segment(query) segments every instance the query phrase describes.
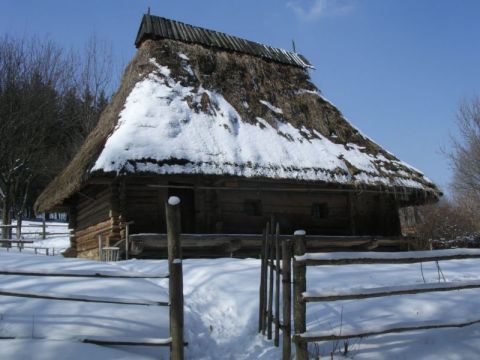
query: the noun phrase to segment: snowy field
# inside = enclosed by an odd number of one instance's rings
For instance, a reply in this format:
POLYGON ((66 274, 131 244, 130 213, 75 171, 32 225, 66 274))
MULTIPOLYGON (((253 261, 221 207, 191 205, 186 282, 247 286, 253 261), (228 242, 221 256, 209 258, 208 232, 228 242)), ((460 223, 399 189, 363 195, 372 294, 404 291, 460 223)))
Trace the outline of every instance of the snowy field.
MULTIPOLYGON (((87 337, 140 340, 146 338, 168 338, 168 307, 160 306, 90 303, 75 301, 35 299, 0 295, 0 337, 16 337, 2 340, 1 359, 168 359, 168 348, 120 346, 101 346, 80 343, 79 339, 87 337)), ((273 346, 273 342, 257 334, 258 318, 258 295, 260 262, 255 259, 193 259, 184 261, 185 324, 186 359, 281 359, 281 351, 273 346)), ((480 319, 476 311, 480 304, 480 289, 440 292, 367 299, 307 304, 308 331, 348 332, 421 321, 453 322, 480 319)), ((480 352, 480 324, 462 328, 420 331, 355 339, 350 339, 346 358, 363 359, 475 359, 480 352)), ((7 275, 0 275, 0 291, 23 292, 71 297, 109 298, 141 302, 149 301, 162 302, 168 298, 168 279, 114 279, 7 275)), ((384 286, 416 284, 438 282, 438 271, 433 263, 423 263, 423 272, 419 264, 401 265, 358 265, 309 267, 307 288, 337 291, 384 286)), ((111 263, 9 252, 0 252, 0 271, 61 272, 158 275, 166 272, 166 261, 150 260, 133 260, 111 263)), ((439 263, 447 281, 480 281, 480 260, 453 260, 439 263)), ((342 358, 342 342, 324 342, 310 348, 311 354, 320 353, 321 359, 342 358)))

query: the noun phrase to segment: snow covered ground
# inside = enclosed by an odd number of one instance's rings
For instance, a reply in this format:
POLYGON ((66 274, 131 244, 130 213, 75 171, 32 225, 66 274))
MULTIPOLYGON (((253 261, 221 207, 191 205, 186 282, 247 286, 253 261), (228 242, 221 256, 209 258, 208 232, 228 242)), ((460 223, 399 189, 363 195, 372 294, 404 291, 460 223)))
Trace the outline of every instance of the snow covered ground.
MULTIPOLYGON (((35 299, 1 295, 0 300, 0 337, 15 337, 16 339, 2 339, 1 359, 151 359, 168 358, 168 348, 121 346, 100 346, 78 342, 83 337, 104 337, 116 339, 168 338, 168 307, 159 306, 93 303, 76 301, 35 299)), ((257 333, 258 315, 258 295, 260 262, 255 259, 190 259, 184 261, 185 322, 186 359, 260 359, 271 360, 281 358, 281 350, 274 347, 273 343, 257 333)), ((359 300, 350 300, 307 304, 308 332, 347 333, 424 321, 456 322, 480 319, 476 312, 480 303, 480 288, 460 291, 426 293, 359 300)), ((364 359, 475 359, 480 352, 480 324, 462 328, 419 331, 348 340, 347 358, 364 359)), ((109 298, 142 302, 149 301, 162 302, 168 298, 168 279, 151 279, 97 278, 0 275, 0 292, 24 292, 71 297, 109 298)), ((435 263, 395 265, 354 265, 309 267, 307 287, 310 291, 318 290, 331 293, 377 287, 429 283, 438 283, 439 275, 435 263)), ((133 260, 110 263, 1 251, 0 256, 0 271, 83 273, 99 272, 112 274, 159 275, 166 273, 167 265, 163 260, 133 260)), ((439 264, 447 281, 480 281, 480 260, 447 260, 439 264)), ((340 358, 345 344, 341 342, 323 342, 310 348, 311 354, 319 353, 322 359, 340 358)))

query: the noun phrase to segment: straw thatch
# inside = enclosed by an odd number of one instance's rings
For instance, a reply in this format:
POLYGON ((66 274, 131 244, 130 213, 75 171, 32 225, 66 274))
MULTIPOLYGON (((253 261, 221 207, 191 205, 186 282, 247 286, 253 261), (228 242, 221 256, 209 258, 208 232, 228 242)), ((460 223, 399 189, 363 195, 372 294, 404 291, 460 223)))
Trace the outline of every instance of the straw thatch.
MULTIPOLYGON (((119 89, 102 115, 98 124, 67 168, 45 189, 36 202, 36 211, 41 212, 60 206, 94 177, 114 177, 120 174, 146 172, 162 174, 183 173, 235 176, 295 180, 318 184, 322 183, 331 185, 337 183, 342 186, 353 187, 364 186, 422 193, 425 200, 436 200, 440 194, 436 186, 416 170, 400 161, 394 156, 363 135, 346 120, 338 109, 322 97, 317 89, 310 81, 307 69, 233 51, 170 39, 147 40, 141 43, 137 53, 125 72, 119 89), (115 167, 101 166, 96 162, 103 154, 107 139, 112 138, 118 129, 118 122, 129 96, 136 86, 153 74, 162 77, 158 64, 169 71, 169 79, 200 95, 198 100, 189 95, 181 99, 192 109, 192 113, 202 113, 207 115, 216 109, 207 91, 221 95, 236 111, 244 123, 255 125, 261 128, 267 126, 278 128, 278 137, 296 141, 280 130, 279 124, 290 124, 301 133, 305 142, 323 139, 329 143, 341 145, 346 153, 354 150, 369 161, 373 170, 369 172, 339 155, 345 166, 332 169, 310 168, 300 160, 297 165, 284 167, 280 164, 272 164, 267 173, 264 166, 249 162, 235 164, 218 162, 214 155, 209 154, 208 163, 199 163, 187 157, 156 157, 154 153, 147 158, 131 157, 115 167), (278 106, 282 113, 275 111, 278 106)), ((322 154, 311 154, 317 163, 322 154)), ((136 142, 134 137, 128 143, 136 142)), ((151 139, 158 142, 163 139, 151 139)))

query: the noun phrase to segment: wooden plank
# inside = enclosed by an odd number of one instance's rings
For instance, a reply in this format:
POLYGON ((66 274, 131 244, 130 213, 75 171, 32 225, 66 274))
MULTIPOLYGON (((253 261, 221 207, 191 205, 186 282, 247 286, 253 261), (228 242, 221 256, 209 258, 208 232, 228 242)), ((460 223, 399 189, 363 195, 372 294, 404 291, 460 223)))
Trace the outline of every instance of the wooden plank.
POLYGON ((117 278, 130 279, 128 278, 137 279, 164 279, 170 277, 166 274, 157 275, 139 274, 131 274, 127 275, 111 274, 96 272, 89 273, 81 271, 75 272, 46 272, 24 271, 11 271, 1 270, 0 275, 15 276, 29 276, 52 277, 63 277, 86 278, 117 278))
MULTIPOLYGON (((306 331, 306 305, 303 301, 303 294, 306 290, 306 267, 303 263, 298 266, 294 266, 293 272, 294 284, 294 334, 300 334, 306 331)), ((295 232, 294 249, 294 254, 297 256, 302 256, 306 250, 305 233, 302 229, 295 232)), ((296 342, 296 355, 298 360, 308 360, 308 351, 306 343, 296 342)))
POLYGON ((292 256, 291 252, 292 244, 291 240, 286 240, 282 242, 282 266, 283 272, 282 271, 283 300, 283 330, 282 353, 282 360, 291 360, 291 260, 292 256))
POLYGON ((275 327, 274 340, 274 344, 277 348, 279 345, 279 341, 280 319, 280 275, 281 277, 280 268, 280 254, 281 252, 279 240, 279 235, 280 231, 279 224, 277 222, 275 232, 275 291, 275 327))
POLYGON ((17 297, 26 298, 70 301, 80 302, 101 303, 114 304, 131 305, 154 306, 167 306, 170 304, 166 301, 151 301, 128 299, 120 299, 96 297, 82 296, 65 295, 49 293, 43 293, 45 294, 31 292, 21 291, 13 291, 0 289, 0 296, 17 297))
POLYGON ((170 333, 172 338, 172 342, 170 350, 170 359, 177 360, 182 360, 184 357, 184 317, 183 280, 182 260, 182 249, 180 241, 181 225, 181 217, 180 199, 173 196, 168 199, 166 206, 166 216, 168 243, 168 261, 170 277, 169 286, 170 310, 170 333))
POLYGON ((171 338, 161 339, 145 339, 133 340, 129 338, 121 340, 105 338, 101 337, 91 337, 89 338, 80 339, 81 342, 99 345, 110 346, 161 346, 159 347, 166 346, 171 346, 171 338))
MULTIPOLYGON (((273 301, 274 279, 274 271, 272 266, 269 266, 268 297, 267 322, 267 339, 272 340, 272 328, 273 306, 273 301)), ((270 227, 268 237, 269 249, 268 258, 268 262, 270 265, 273 261, 275 248, 274 250, 274 224, 273 217, 270 223, 270 227)))
POLYGON ((261 267, 260 273, 259 296, 259 321, 258 330, 259 334, 264 328, 263 323, 265 308, 265 298, 264 296, 265 290, 266 283, 265 285, 266 263, 265 259, 266 245, 266 241, 265 239, 266 233, 265 229, 262 235, 261 249, 260 253, 261 267))
POLYGON ((318 290, 309 290, 303 294, 303 301, 308 302, 334 301, 354 299, 362 299, 379 297, 403 295, 408 294, 415 294, 431 292, 440 292, 469 289, 480 288, 480 281, 463 281, 459 282, 431 283, 414 284, 401 286, 384 287, 365 289, 361 289, 348 293, 348 291, 337 293, 339 292, 329 293, 328 291, 318 290))
POLYGON ((335 265, 352 264, 405 264, 435 261, 440 261, 460 259, 465 259, 480 258, 480 249, 448 249, 446 250, 422 251, 392 252, 361 252, 313 253, 308 253, 301 256, 295 256, 295 264, 301 266, 335 265))
POLYGON ((445 324, 432 322, 425 322, 410 326, 393 326, 389 328, 377 330, 373 330, 355 333, 346 332, 338 335, 336 334, 321 335, 314 333, 307 332, 302 334, 298 334, 294 335, 293 340, 296 344, 311 342, 338 340, 356 338, 361 338, 392 333, 398 333, 422 330, 446 328, 460 328, 480 323, 480 320, 470 320, 461 322, 445 324))

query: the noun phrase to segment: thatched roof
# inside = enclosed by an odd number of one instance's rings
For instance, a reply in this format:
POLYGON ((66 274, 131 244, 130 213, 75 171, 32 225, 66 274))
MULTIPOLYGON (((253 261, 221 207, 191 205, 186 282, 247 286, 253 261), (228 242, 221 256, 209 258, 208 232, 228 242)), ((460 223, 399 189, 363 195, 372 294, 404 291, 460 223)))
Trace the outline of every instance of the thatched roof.
POLYGON ((371 187, 423 194, 425 199, 435 199, 440 195, 437 187, 419 171, 404 163, 365 136, 348 122, 337 108, 325 99, 311 82, 305 68, 239 52, 166 38, 142 41, 134 58, 127 68, 119 89, 102 115, 98 124, 67 168, 49 185, 37 200, 36 210, 41 212, 62 204, 68 198, 83 187, 92 177, 150 173, 161 174, 197 174, 231 176, 308 182, 315 184, 336 184, 348 187, 371 187))

